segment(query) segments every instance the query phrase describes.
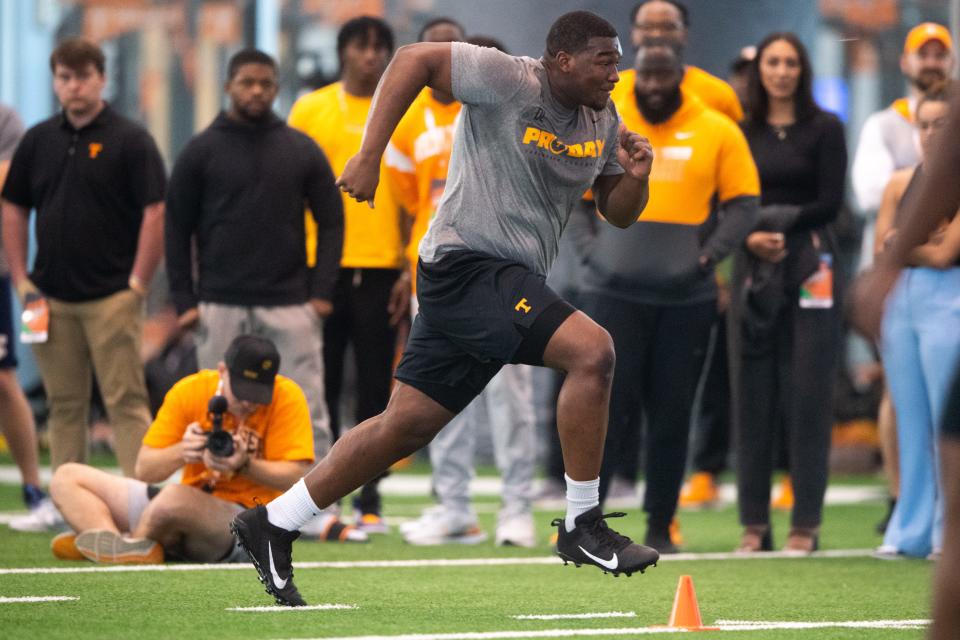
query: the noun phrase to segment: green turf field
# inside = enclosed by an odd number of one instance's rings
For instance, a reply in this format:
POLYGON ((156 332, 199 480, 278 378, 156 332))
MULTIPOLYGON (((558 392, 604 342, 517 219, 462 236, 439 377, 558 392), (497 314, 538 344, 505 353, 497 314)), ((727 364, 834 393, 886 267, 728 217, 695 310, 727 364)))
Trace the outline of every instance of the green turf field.
MULTIPOLYGON (((614 578, 590 567, 575 569, 549 557, 549 522, 559 511, 537 511, 542 544, 534 550, 498 549, 490 542, 470 547, 410 547, 395 533, 358 546, 300 541, 294 547, 295 562, 309 565, 297 569, 296 582, 310 605, 344 605, 350 608, 320 610, 234 611, 230 608, 272 606, 250 566, 226 568, 167 565, 162 570, 104 571, 92 564, 54 560, 48 549, 50 535, 17 533, 0 524, 0 638, 308 638, 357 637, 465 639, 546 637, 646 637, 650 626, 667 623, 679 575, 693 576, 705 625, 721 621, 781 623, 862 623, 866 621, 913 621, 927 619, 932 564, 925 561, 881 561, 866 557, 828 557, 797 559, 692 559, 663 561, 644 575, 614 578), (622 617, 517 619, 513 616, 614 613, 622 617), (78 598, 67 601, 9 603, 2 599, 29 596, 78 598), (514 564, 493 565, 485 560, 512 559, 514 564), (73 573, 45 573, 43 569, 67 568, 73 573), (371 561, 387 561, 378 566, 350 566, 371 561), (441 560, 468 561, 457 566, 441 560), (399 562, 430 559, 434 563, 399 562)), ((884 512, 882 503, 828 506, 822 536, 823 550, 870 549, 880 542, 872 527, 884 512)), ((795 639, 848 638, 921 638, 923 626, 914 622, 898 629, 881 622, 881 628, 823 626, 814 628, 760 628, 705 633, 698 637, 795 639)), ((681 514, 688 552, 728 552, 737 544, 739 532, 733 508, 681 514)), ((386 496, 385 506, 391 522, 417 515, 429 498, 386 496)), ((615 521, 615 527, 637 539, 643 536, 640 509, 631 508, 629 517, 615 521)), ((17 486, 0 485, 0 513, 21 510, 17 486)), ((496 503, 489 497, 478 500, 482 523, 492 534, 496 503)), ((780 514, 774 522, 776 542, 781 544, 788 527, 780 514)))

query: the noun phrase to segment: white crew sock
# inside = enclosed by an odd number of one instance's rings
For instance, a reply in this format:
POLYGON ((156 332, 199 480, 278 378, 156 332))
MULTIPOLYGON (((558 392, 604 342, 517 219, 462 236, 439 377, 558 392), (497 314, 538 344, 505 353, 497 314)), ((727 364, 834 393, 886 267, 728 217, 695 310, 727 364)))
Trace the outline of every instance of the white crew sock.
POLYGON ((303 478, 302 478, 287 491, 266 505, 268 520, 271 524, 289 531, 296 531, 309 521, 320 514, 323 510, 316 505, 310 495, 303 478))
POLYGON ((576 517, 599 505, 599 478, 588 481, 575 481, 565 474, 567 508, 565 520, 565 528, 568 532, 574 530, 576 517))

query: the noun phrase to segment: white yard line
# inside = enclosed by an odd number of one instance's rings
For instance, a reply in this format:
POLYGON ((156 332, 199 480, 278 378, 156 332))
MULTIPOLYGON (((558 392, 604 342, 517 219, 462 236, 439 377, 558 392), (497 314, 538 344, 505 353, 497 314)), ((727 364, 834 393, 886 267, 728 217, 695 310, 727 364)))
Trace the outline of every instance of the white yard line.
MULTIPOLYGON (((379 488, 382 495, 389 496, 429 496, 431 492, 431 476, 426 474, 404 474, 391 474, 381 482, 379 488)), ((825 504, 851 504, 883 500, 886 496, 886 489, 878 485, 837 485, 828 487, 825 498, 825 504)), ((499 477, 474 477, 470 484, 471 495, 482 496, 502 496, 502 483, 499 477)), ((13 465, 0 465, 0 484, 20 484, 21 480, 17 467, 13 465)), ((737 497, 734 483, 725 483, 720 486, 720 505, 733 505, 737 497)), ((623 506, 636 507, 638 499, 630 498, 625 500, 610 499, 608 506, 616 508, 623 506)), ((538 502, 542 508, 562 510, 565 506, 565 500, 538 502)), ((40 467, 41 482, 48 485, 51 475, 49 466, 40 467)), ((538 479, 534 481, 534 492, 539 491, 543 480, 538 479)), ((638 495, 643 495, 644 484, 640 482, 637 486, 638 495)), ((119 468, 105 468, 109 472, 120 475, 119 468)), ((179 481, 179 475, 175 474, 169 482, 179 481)))
POLYGON ((298 607, 284 606, 277 605, 273 606, 232 607, 225 609, 226 611, 241 612, 278 612, 328 610, 356 610, 359 606, 346 604, 319 604, 317 605, 310 605, 298 607))
POLYGON ((570 614, 553 614, 531 615, 516 615, 510 617, 519 620, 552 620, 575 619, 589 619, 612 618, 632 618, 636 617, 636 613, 632 611, 628 612, 608 612, 592 613, 570 614))
MULTIPOLYGON (((294 562, 294 569, 339 569, 457 567, 497 566, 550 565, 563 566, 556 556, 545 557, 399 560, 363 561, 294 562)), ((213 571, 222 570, 251 570, 251 565, 246 563, 226 564, 183 564, 172 563, 156 565, 86 565, 75 567, 0 568, 0 575, 147 572, 213 571)), ((832 558, 845 558, 868 557, 873 553, 873 549, 848 549, 816 552, 808 557, 800 557, 783 552, 775 552, 751 554, 725 553, 685 553, 661 557, 659 562, 733 560, 756 561, 783 559, 832 558)))
POLYGON ((79 597, 61 596, 33 596, 11 597, 4 597, 0 596, 0 604, 21 603, 34 603, 53 602, 74 601, 79 600, 79 597))
MULTIPOLYGON (((637 627, 631 628, 556 629, 529 631, 518 630, 510 631, 418 634, 300 638, 289 640, 493 640, 590 636, 649 635, 687 632, 683 629, 662 627, 637 627)), ((785 630, 841 628, 858 629, 888 629, 919 630, 929 624, 929 620, 868 620, 863 621, 813 622, 761 622, 730 625, 720 625, 719 631, 785 630)))

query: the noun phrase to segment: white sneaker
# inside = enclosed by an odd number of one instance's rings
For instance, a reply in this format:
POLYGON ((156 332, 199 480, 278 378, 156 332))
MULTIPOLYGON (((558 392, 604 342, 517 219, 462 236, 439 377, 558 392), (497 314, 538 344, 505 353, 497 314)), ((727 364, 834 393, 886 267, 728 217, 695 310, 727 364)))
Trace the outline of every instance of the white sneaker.
POLYGON ((531 548, 536 546, 536 536, 534 519, 531 513, 523 513, 502 519, 497 526, 495 540, 496 546, 515 546, 531 548))
POLYGON ((366 532, 358 529, 352 525, 345 524, 333 513, 323 512, 300 528, 300 532, 304 537, 329 542, 367 542, 369 538, 366 532))
POLYGON ((426 510, 421 518, 408 524, 401 531, 403 538, 407 543, 418 546, 431 546, 449 544, 464 544, 469 545, 481 543, 487 539, 488 535, 479 526, 475 514, 462 514, 451 512, 442 508, 426 510))
POLYGON ((883 544, 875 549, 872 555, 873 558, 883 560, 897 560, 904 559, 904 557, 899 551, 896 546, 883 544))
POLYGON ((67 528, 63 518, 51 499, 47 497, 40 501, 37 505, 31 509, 29 514, 12 518, 8 523, 11 529, 23 532, 39 532, 60 531, 67 528))
POLYGON ((401 534, 414 531, 422 527, 424 522, 429 520, 444 512, 444 506, 438 504, 425 508, 422 512, 420 517, 416 519, 403 522, 398 527, 401 534))

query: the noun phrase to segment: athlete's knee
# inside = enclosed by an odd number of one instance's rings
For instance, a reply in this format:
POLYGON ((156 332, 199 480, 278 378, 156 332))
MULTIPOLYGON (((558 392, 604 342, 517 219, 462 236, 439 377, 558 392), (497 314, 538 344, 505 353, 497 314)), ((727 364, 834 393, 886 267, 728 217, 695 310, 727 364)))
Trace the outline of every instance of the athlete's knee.
POLYGON ((597 378, 605 384, 609 384, 612 380, 616 361, 613 341, 609 333, 601 327, 596 326, 595 330, 584 336, 581 346, 577 353, 577 368, 582 372, 597 378))

